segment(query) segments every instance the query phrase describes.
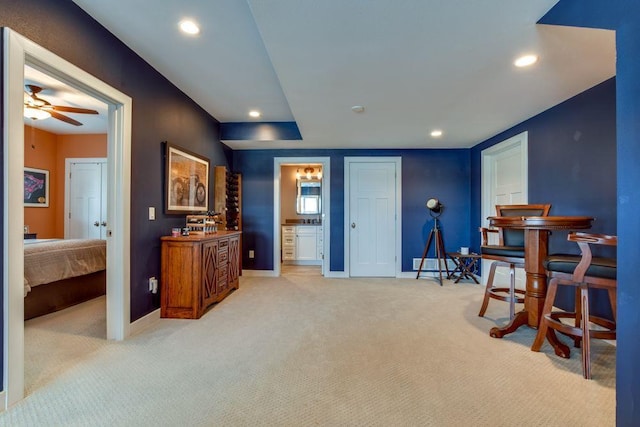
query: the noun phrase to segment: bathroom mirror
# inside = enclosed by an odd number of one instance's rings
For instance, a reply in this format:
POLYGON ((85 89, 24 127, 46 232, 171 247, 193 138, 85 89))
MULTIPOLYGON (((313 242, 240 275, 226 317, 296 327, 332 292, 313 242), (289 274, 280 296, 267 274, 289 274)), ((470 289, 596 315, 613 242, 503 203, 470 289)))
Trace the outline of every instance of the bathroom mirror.
POLYGON ((297 181, 297 185, 296 210, 297 214, 321 214, 321 180, 317 179, 311 179, 299 178, 297 181))

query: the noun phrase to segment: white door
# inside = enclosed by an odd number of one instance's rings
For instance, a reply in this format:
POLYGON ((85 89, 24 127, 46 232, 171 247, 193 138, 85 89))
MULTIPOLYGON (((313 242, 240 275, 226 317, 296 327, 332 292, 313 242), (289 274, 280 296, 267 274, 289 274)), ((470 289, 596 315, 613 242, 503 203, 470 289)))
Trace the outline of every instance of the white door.
POLYGON ((68 202, 68 207, 65 217, 67 224, 65 236, 69 238, 90 239, 106 239, 106 182, 106 160, 89 162, 80 161, 69 163, 67 176, 68 202))
POLYGON ((350 217, 349 226, 349 261, 350 275, 354 277, 394 277, 396 260, 396 163, 384 163, 351 163, 349 170, 349 213, 350 217))
MULTIPOLYGON (((495 205, 526 204, 528 200, 527 189, 527 179, 528 175, 527 164, 527 132, 524 132, 482 151, 483 204, 482 208, 483 216, 482 226, 488 226, 487 216, 496 216, 495 205)), ((509 278, 509 270, 505 267, 499 267, 496 271, 494 283, 505 284, 508 288, 509 278)), ((525 277, 524 269, 516 269, 516 286, 524 289, 525 277)), ((483 283, 486 284, 491 261, 482 261, 483 283)), ((497 236, 493 232, 489 237, 489 244, 498 244, 497 236)))

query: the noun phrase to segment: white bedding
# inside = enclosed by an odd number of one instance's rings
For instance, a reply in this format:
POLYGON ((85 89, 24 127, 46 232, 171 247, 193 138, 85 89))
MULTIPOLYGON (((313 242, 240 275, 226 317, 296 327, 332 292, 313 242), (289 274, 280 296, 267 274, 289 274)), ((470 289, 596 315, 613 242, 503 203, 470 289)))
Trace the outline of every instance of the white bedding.
POLYGON ((69 239, 65 240, 51 239, 29 239, 24 241, 24 278, 25 296, 35 286, 72 277, 81 276, 106 269, 106 241, 98 239, 69 239))

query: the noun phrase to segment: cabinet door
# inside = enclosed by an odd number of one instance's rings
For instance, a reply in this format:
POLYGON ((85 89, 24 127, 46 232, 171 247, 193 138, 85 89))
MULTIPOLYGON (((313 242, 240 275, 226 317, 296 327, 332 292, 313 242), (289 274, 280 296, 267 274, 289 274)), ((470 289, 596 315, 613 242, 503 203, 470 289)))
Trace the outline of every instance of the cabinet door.
POLYGON ((296 260, 315 260, 317 253, 316 237, 315 233, 313 234, 297 234, 296 239, 296 260))
POLYGON ((217 267, 219 263, 219 240, 213 240, 202 245, 202 299, 201 306, 205 307, 216 301, 217 296, 220 291, 219 288, 219 276, 217 267))
POLYGON ((228 270, 228 283, 230 287, 234 288, 238 288, 239 283, 240 263, 240 236, 234 236, 229 238, 229 247, 228 270))

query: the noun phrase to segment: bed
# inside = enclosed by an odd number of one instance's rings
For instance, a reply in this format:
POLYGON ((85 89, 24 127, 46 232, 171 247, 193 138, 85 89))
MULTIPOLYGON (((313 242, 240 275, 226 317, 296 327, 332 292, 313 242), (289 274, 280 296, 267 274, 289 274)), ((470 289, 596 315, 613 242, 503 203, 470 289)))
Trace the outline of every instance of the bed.
POLYGON ((60 310, 105 294, 106 290, 106 241, 98 239, 70 239, 66 240, 50 239, 31 239, 24 241, 24 270, 25 320, 60 310))

